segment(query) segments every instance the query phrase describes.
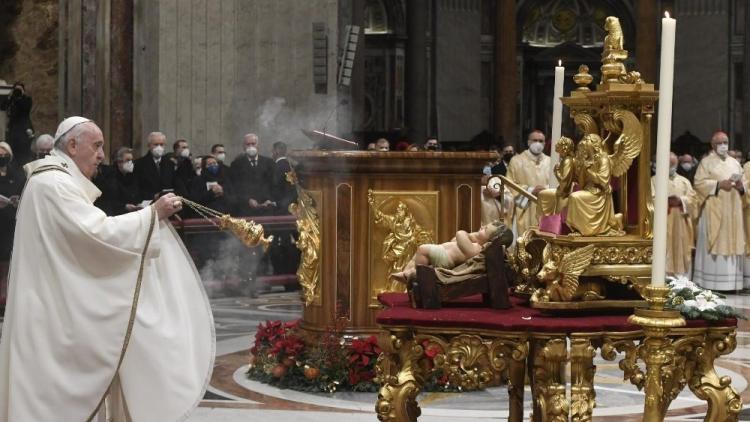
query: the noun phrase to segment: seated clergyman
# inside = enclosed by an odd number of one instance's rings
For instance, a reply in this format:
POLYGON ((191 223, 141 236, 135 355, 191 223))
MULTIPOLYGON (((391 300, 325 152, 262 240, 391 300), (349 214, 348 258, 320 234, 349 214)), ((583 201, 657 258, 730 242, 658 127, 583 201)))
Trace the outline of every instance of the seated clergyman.
POLYGON ((498 220, 481 227, 477 232, 469 233, 460 229, 451 241, 440 244, 423 244, 419 246, 414 256, 402 271, 389 275, 392 279, 405 283, 416 276, 416 265, 431 265, 437 268, 451 269, 459 265, 482 252, 484 246, 505 232, 505 226, 498 220))

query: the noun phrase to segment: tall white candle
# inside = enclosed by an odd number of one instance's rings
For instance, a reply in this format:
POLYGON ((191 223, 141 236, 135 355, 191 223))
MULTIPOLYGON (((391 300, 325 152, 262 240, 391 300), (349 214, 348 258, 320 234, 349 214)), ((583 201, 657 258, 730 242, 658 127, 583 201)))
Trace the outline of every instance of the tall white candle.
POLYGON ((652 286, 665 286, 665 267, 667 236, 667 219, 668 181, 671 132, 675 37, 676 21, 666 13, 662 21, 662 28, 659 91, 656 160, 653 233, 652 271, 652 286))
POLYGON ((551 140, 550 144, 551 148, 550 154, 551 158, 550 173, 550 187, 555 188, 558 186, 558 182, 554 174, 554 167, 559 161, 559 155, 555 150, 555 145, 561 135, 562 113, 562 106, 561 97, 563 96, 564 74, 565 69, 561 64, 560 60, 555 68, 555 77, 553 101, 553 110, 552 123, 551 140))

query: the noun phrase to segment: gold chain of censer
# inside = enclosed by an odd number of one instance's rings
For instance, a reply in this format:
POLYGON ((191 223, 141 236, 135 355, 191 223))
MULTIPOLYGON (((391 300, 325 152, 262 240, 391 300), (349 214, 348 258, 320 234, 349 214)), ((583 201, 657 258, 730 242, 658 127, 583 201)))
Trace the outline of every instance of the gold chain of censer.
POLYGON ((264 237, 264 230, 263 226, 255 222, 233 217, 229 214, 225 214, 190 200, 183 197, 182 202, 212 224, 222 230, 227 230, 239 238, 246 247, 254 247, 262 244, 265 252, 273 240, 273 236, 264 237), (218 220, 218 223, 214 220, 218 220))

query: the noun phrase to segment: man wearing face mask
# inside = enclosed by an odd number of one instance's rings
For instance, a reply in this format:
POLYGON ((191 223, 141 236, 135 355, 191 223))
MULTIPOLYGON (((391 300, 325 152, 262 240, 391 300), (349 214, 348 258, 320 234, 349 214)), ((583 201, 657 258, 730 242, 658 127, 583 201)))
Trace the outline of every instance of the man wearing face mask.
MULTIPOLYGON (((678 164, 678 157, 671 152, 668 187, 667 247, 666 258, 666 274, 674 276, 682 276, 690 278, 692 271, 692 253, 694 246, 694 232, 693 219, 697 214, 697 197, 690 182, 684 177, 677 174, 678 164)), ((654 175, 651 179, 652 196, 654 191, 654 175)))
POLYGON ((492 174, 496 174, 507 175, 507 168, 511 160, 515 155, 515 151, 513 145, 505 145, 501 151, 500 158, 492 168, 491 167, 492 174))
POLYGON ((679 157, 679 164, 677 168, 677 174, 684 177, 689 180, 691 184, 693 183, 697 165, 694 158, 689 154, 685 154, 679 157))
POLYGON ((109 216, 114 216, 141 209, 138 191, 138 185, 134 173, 134 165, 132 148, 122 147, 115 152, 112 166, 100 165, 97 174, 93 180, 94 184, 98 187, 102 194, 93 204, 100 208, 109 216))
POLYGON ((229 166, 226 163, 226 155, 225 148, 223 144, 214 144, 211 148, 211 154, 217 161, 224 174, 228 174, 229 170, 229 166))
POLYGON ((47 134, 39 135, 32 145, 31 151, 33 159, 40 159, 44 158, 49 155, 53 148, 54 144, 54 139, 51 135, 47 134))
POLYGON ((189 148, 188 141, 184 139, 179 139, 173 143, 173 159, 175 163, 175 174, 174 187, 177 194, 184 196, 188 194, 188 189, 191 185, 192 180, 196 175, 192 159, 191 158, 191 152, 189 148))
POLYGON ((742 205, 747 183, 740 165, 736 160, 728 155, 728 136, 722 132, 716 132, 711 139, 712 152, 700 162, 695 175, 694 188, 702 202, 702 212, 699 220, 693 279, 697 283, 702 287, 713 290, 728 291, 738 290, 750 286, 750 274, 746 275, 743 282, 743 269, 745 265, 746 243, 744 232, 742 205))
MULTIPOLYGON (((529 148, 511 159, 509 163, 506 176, 534 195, 549 186, 550 164, 550 157, 543 153, 545 142, 545 136, 540 130, 533 130, 528 136, 527 141, 529 148)), ((528 228, 538 226, 539 220, 539 215, 536 204, 530 203, 526 197, 513 191, 514 203, 514 234, 521 237, 528 228)))
POLYGON ((153 132, 148 135, 148 151, 145 155, 134 162, 134 174, 137 181, 139 195, 141 200, 154 200, 158 195, 164 191, 174 190, 175 174, 176 173, 174 164, 169 160, 164 158, 166 137, 162 132, 153 132))
POLYGON ((441 150, 440 145, 437 139, 435 138, 430 138, 425 141, 424 147, 425 151, 428 151, 437 152, 441 150))
POLYGON ((249 133, 244 136, 243 147, 245 153, 240 155, 231 163, 229 175, 230 182, 234 188, 234 195, 235 213, 239 216, 248 216, 269 215, 273 210, 275 204, 272 200, 271 189, 273 182, 274 161, 270 158, 260 155, 258 150, 259 140, 257 134, 249 133))

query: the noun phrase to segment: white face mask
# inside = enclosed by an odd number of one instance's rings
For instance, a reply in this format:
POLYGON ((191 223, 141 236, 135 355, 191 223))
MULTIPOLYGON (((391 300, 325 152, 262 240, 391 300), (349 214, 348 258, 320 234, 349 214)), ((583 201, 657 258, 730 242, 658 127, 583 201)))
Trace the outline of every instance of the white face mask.
POLYGON ((718 154, 723 157, 727 155, 728 149, 728 144, 719 144, 716 149, 717 154, 718 154))
POLYGON ((156 159, 163 157, 164 153, 164 147, 160 145, 158 145, 151 149, 152 156, 153 155, 156 159))
POLYGON ((257 156, 258 152, 257 148, 254 146, 250 146, 245 149, 247 156, 253 157, 257 156))
POLYGON ((221 162, 223 162, 224 161, 226 156, 225 153, 220 153, 216 155, 216 159, 221 162))
POLYGON ((684 171, 688 171, 692 170, 693 166, 691 163, 685 162, 683 163, 681 163, 681 167, 684 171))
POLYGON ((132 160, 130 160, 123 163, 121 168, 124 173, 129 174, 127 173, 132 173, 134 169, 134 164, 132 160))
POLYGON ((669 176, 670 178, 674 176, 676 173, 677 167, 670 167, 669 170, 669 176))
POLYGON ((540 142, 534 142, 529 146, 529 150, 535 155, 541 154, 544 148, 544 143, 540 142))
POLYGON ((187 158, 190 156, 190 152, 189 148, 183 148, 185 149, 181 150, 180 155, 182 158, 187 158))

